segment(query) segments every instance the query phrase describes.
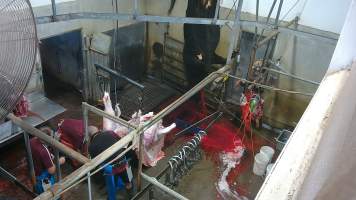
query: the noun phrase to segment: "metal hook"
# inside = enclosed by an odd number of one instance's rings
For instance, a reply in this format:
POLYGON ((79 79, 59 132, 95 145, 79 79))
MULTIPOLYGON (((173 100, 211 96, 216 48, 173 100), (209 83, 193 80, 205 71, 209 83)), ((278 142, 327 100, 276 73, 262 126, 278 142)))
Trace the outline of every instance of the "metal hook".
POLYGON ((179 154, 181 159, 185 158, 183 156, 183 155, 182 151, 180 149, 179 154))
POLYGON ((193 149, 189 146, 185 145, 184 147, 183 145, 183 151, 186 147, 187 148, 191 151, 193 151, 193 149))
POLYGON ((200 139, 201 139, 197 134, 194 138, 197 142, 198 140, 198 143, 200 143, 200 139))
POLYGON ((176 178, 176 171, 174 167, 174 164, 170 163, 173 161, 171 160, 169 160, 169 164, 171 168, 169 175, 169 177, 167 173, 166 180, 167 182, 167 176, 168 178, 168 183, 172 186, 173 186, 177 185, 178 181, 178 178, 176 178))
POLYGON ((199 136, 206 135, 206 131, 202 130, 201 131, 200 130, 198 134, 201 135, 199 136))
MULTIPOLYGON (((182 161, 183 161, 182 158, 178 157, 180 156, 175 155, 174 157, 173 155, 173 158, 177 158, 182 161)), ((180 162, 179 161, 179 163, 180 163, 180 162)))
POLYGON ((173 157, 169 159, 175 162, 176 162, 177 166, 179 164, 179 160, 178 162, 174 157, 173 157))
POLYGON ((195 139, 194 137, 192 140, 194 142, 195 146, 195 149, 198 145, 198 143, 195 139))
POLYGON ((196 147, 196 145, 192 143, 194 142, 191 141, 187 143, 189 144, 187 145, 191 145, 193 148, 194 150, 196 147))

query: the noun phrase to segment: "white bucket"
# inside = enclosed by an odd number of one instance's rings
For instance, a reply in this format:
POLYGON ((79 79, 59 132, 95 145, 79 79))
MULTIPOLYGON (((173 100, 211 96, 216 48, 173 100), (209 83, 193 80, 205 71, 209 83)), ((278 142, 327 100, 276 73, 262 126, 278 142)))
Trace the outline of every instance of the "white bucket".
POLYGON ((266 170, 266 177, 269 175, 274 165, 274 163, 270 163, 272 164, 268 164, 266 170))
POLYGON ((255 155, 253 168, 253 172, 254 174, 259 176, 263 176, 266 170, 266 167, 269 161, 268 157, 265 154, 259 153, 255 155))
POLYGON ((275 151, 272 147, 268 146, 262 146, 260 150, 260 153, 265 154, 269 161, 267 162, 270 163, 272 159, 275 152, 275 151))

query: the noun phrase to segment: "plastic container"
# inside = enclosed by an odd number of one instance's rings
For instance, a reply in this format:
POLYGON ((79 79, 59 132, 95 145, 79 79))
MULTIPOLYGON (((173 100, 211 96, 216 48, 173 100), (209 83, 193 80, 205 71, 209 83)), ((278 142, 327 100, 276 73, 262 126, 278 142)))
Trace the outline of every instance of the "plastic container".
POLYGON ((276 148, 281 151, 288 140, 289 138, 292 133, 291 131, 284 129, 276 139, 277 143, 276 148))
POLYGON ((268 146, 262 146, 260 150, 260 153, 264 154, 268 157, 269 161, 268 163, 270 163, 272 159, 275 152, 275 151, 272 147, 268 146))
POLYGON ((266 170, 266 177, 269 175, 274 165, 274 163, 270 163, 272 164, 268 164, 266 170))
POLYGON ((255 155, 253 168, 253 172, 255 175, 262 176, 265 174, 266 168, 268 164, 269 160, 267 156, 265 154, 259 153, 255 155))

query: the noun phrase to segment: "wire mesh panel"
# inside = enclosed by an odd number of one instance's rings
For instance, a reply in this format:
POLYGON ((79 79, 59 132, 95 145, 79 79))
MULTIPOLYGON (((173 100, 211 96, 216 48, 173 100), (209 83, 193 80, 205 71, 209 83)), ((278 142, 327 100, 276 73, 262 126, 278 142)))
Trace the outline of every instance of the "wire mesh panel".
POLYGON ((37 49, 37 43, 36 28, 32 10, 28 0, 0 0, 0 120, 3 120, 6 116, 14 107, 17 101, 23 92, 30 78, 36 57, 37 49))

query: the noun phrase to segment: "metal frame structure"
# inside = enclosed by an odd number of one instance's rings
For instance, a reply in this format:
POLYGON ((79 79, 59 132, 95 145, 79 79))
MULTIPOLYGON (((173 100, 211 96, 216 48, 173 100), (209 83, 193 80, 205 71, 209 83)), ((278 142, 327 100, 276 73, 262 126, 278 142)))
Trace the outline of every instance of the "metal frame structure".
MULTIPOLYGON (((120 140, 112 146, 94 158, 83 164, 83 166, 76 170, 66 177, 62 179, 59 183, 56 183, 50 191, 46 191, 36 198, 37 200, 42 199, 49 199, 59 197, 62 193, 66 191, 70 188, 84 180, 88 179, 92 175, 99 171, 103 166, 96 170, 92 173, 91 171, 93 170, 115 153, 127 145, 131 142, 134 143, 118 156, 107 164, 109 164, 115 160, 121 157, 136 144, 139 137, 146 130, 151 126, 156 123, 179 106, 186 101, 196 93, 202 89, 208 84, 226 73, 230 70, 230 66, 225 66, 217 71, 212 73, 197 85, 174 102, 158 113, 149 121, 143 125, 134 129, 127 135, 120 140)), ((106 117, 112 120, 116 123, 125 124, 129 126, 129 123, 124 121, 121 119, 110 115, 86 103, 83 103, 83 107, 86 107, 83 112, 87 115, 86 108, 104 117, 106 117)), ((87 116, 83 117, 87 124, 87 116)), ((27 129, 27 132, 31 133, 32 130, 27 129)), ((143 171, 139 171, 140 177, 143 171)), ((62 151, 64 149, 58 148, 62 151)), ((32 129, 38 130, 36 129, 32 127, 32 129)), ((27 128, 29 127, 23 126, 27 128)), ((87 136, 87 130, 86 133, 87 136)))
MULTIPOLYGON (((153 117, 153 118, 140 127, 134 127, 126 121, 117 117, 110 115, 84 102, 83 103, 83 114, 85 126, 85 138, 88 143, 89 139, 87 128, 88 126, 88 112, 90 111, 131 128, 131 132, 112 146, 94 158, 90 159, 69 148, 18 118, 11 114, 7 117, 29 134, 39 137, 51 146, 83 164, 81 167, 62 179, 52 187, 52 189, 44 192, 36 198, 38 200, 56 198, 69 189, 84 180, 88 180, 88 185, 89 199, 91 199, 91 190, 90 177, 101 169, 101 167, 93 172, 96 168, 120 149, 132 142, 134 143, 112 161, 122 156, 138 142, 143 142, 138 140, 144 131, 167 115, 207 85, 216 79, 227 74, 232 68, 232 62, 231 57, 234 51, 237 47, 240 33, 242 27, 255 27, 255 30, 259 29, 276 30, 271 35, 257 44, 257 48, 276 36, 278 32, 296 35, 302 37, 313 37, 320 40, 330 41, 335 39, 319 35, 288 28, 289 27, 278 27, 278 18, 274 24, 261 23, 256 16, 256 21, 242 21, 240 18, 243 0, 238 0, 238 5, 234 21, 217 19, 219 8, 216 9, 214 19, 202 18, 173 17, 165 16, 140 15, 138 11, 138 0, 134 0, 134 12, 129 14, 125 13, 98 13, 86 12, 57 15, 56 9, 55 0, 51 0, 52 6, 53 16, 41 17, 36 18, 37 24, 49 23, 61 21, 66 21, 80 19, 103 20, 132 20, 144 22, 174 23, 179 24, 189 23, 190 24, 205 24, 226 25, 231 28, 230 43, 227 62, 226 66, 212 73, 193 88, 153 117)), ((155 179, 142 173, 142 168, 139 168, 138 177, 141 177, 175 197, 179 199, 186 199, 186 198, 164 186, 155 179)), ((277 16, 279 16, 283 0, 281 0, 278 11, 277 16)), ((256 13, 258 13, 258 4, 256 7, 256 13)))

